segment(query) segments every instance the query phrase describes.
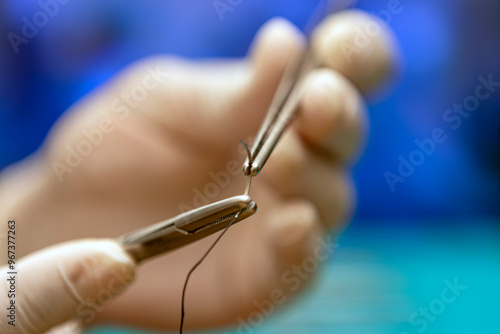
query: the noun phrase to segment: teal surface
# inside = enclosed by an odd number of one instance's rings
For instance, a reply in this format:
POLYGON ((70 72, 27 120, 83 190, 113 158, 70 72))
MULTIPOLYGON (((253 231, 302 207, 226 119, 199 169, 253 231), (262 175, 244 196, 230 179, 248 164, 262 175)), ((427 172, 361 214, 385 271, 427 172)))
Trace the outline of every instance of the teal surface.
MULTIPOLYGON (((282 333, 390 334, 439 333, 500 333, 500 221, 480 221, 476 222, 440 222, 423 224, 404 222, 382 227, 375 222, 371 224, 354 224, 341 236, 336 255, 325 263, 314 286, 292 305, 268 318, 262 324, 208 333, 238 334, 243 333, 267 334, 282 333)), ((133 331, 120 328, 99 328, 88 331, 89 334, 136 333, 151 333, 133 331)))

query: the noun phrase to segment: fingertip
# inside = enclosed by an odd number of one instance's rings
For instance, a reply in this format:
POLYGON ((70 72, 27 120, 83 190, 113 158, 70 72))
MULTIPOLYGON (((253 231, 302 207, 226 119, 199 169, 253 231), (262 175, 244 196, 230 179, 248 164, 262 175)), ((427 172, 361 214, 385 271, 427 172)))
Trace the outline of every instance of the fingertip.
POLYGON ((279 78, 284 70, 291 57, 305 47, 305 39, 300 30, 287 20, 281 17, 277 17, 270 20, 262 26, 257 34, 251 53, 251 57, 255 67, 255 73, 258 79, 272 77, 274 73, 279 78))
POLYGON ((337 70, 351 80, 365 95, 372 96, 395 78, 400 68, 400 53, 394 35, 385 22, 367 13, 357 10, 350 10, 335 14, 326 19, 316 31, 313 37, 313 45, 320 62, 325 65, 337 70))
POLYGON ((299 30, 284 18, 273 18, 263 25, 257 33, 249 53, 249 65, 247 69, 249 74, 245 79, 244 84, 238 92, 236 102, 243 107, 237 109, 233 108, 226 110, 223 121, 231 127, 231 136, 244 137, 255 132, 272 100, 285 69, 291 58, 301 50, 305 44, 304 38, 299 30))

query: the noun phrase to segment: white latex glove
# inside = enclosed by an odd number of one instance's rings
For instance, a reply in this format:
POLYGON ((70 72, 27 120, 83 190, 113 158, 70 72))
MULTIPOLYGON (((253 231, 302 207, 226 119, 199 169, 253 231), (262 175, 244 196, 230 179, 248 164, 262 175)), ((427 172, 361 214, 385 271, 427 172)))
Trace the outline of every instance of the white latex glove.
POLYGON ((78 333, 85 323, 91 321, 113 297, 122 292, 134 279, 136 266, 132 259, 127 255, 117 243, 111 240, 91 240, 73 241, 53 246, 36 252, 16 261, 15 268, 16 275, 6 274, 12 271, 8 266, 1 267, 1 283, 3 288, 0 294, 0 306, 1 312, 0 333, 44 333, 51 329, 50 333, 78 333), (11 301, 15 300, 15 313, 12 312, 11 301), (15 279, 15 288, 11 287, 13 275, 15 279), (14 294, 15 298, 8 297, 14 294))

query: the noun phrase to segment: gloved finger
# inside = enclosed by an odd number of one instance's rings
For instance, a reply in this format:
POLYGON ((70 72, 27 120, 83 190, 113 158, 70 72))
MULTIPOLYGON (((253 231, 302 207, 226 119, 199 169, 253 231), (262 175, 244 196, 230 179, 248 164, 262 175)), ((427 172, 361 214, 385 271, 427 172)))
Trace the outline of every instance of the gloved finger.
POLYGON ((306 257, 311 255, 311 249, 316 238, 321 234, 320 219, 317 211, 315 205, 306 200, 300 199, 292 199, 281 204, 269 212, 265 227, 266 231, 266 241, 272 249, 280 268, 286 268, 301 262, 306 257))
POLYGON ((384 22, 369 14, 356 10, 350 10, 334 14, 327 18, 315 31, 313 37, 313 46, 320 63, 339 72, 349 79, 366 95, 371 95, 396 74, 399 66, 399 52, 393 34, 384 22))
MULTIPOLYGON (((253 223, 261 225, 259 232, 261 236, 258 240, 244 239, 239 242, 246 244, 238 254, 240 260, 236 264, 231 279, 240 283, 230 287, 232 300, 238 300, 248 304, 247 308, 255 308, 255 303, 248 303, 254 300, 259 301, 269 298, 269 292, 277 289, 287 292, 290 292, 282 288, 289 283, 283 276, 287 271, 300 264, 307 258, 314 255, 314 249, 318 239, 321 235, 322 229, 316 209, 309 201, 301 199, 292 199, 275 203, 272 207, 263 208, 259 222, 253 223), (268 295, 259 295, 255 292, 264 292, 268 295)), ((240 314, 234 314, 233 317, 243 316, 240 314)), ((293 291, 300 287, 293 287, 293 291)), ((249 309, 248 314, 253 310, 249 309)))
POLYGON ((317 208, 320 219, 328 228, 337 227, 348 219, 352 212, 354 204, 354 189, 347 172, 339 165, 326 162, 323 156, 316 152, 293 131, 289 131, 284 134, 261 174, 272 187, 284 197, 295 198, 304 198, 308 200, 317 208))
MULTIPOLYGON (((66 243, 54 246, 34 253, 20 260, 16 267, 18 275, 11 280, 2 280, 3 288, 7 290, 12 288, 10 282, 19 279, 19 284, 15 285, 16 293, 16 299, 15 304, 17 308, 15 326, 8 325, 5 321, 1 321, 0 328, 2 333, 42 333, 56 326, 76 317, 85 324, 90 323, 98 312, 118 294, 124 290, 133 280, 136 266, 131 259, 116 242, 109 240, 86 240, 66 243)), ((4 297, 0 304, 4 310, 11 306, 11 301, 4 297)), ((2 271, 6 272, 7 268, 3 266, 2 271)))
MULTIPOLYGON (((302 199, 291 199, 278 204, 266 213, 265 220, 263 246, 267 255, 266 260, 259 263, 252 263, 247 268, 253 268, 252 280, 251 284, 260 286, 258 290, 254 287, 253 291, 271 291, 278 289, 282 291, 284 296, 293 293, 309 284, 316 275, 321 263, 326 261, 333 255, 334 249, 331 237, 324 233, 316 207, 309 201, 302 199), (255 268, 260 268, 256 273, 255 268)), ((262 297, 255 300, 264 300, 262 297)))
POLYGON ((364 145, 368 125, 366 112, 364 103, 356 88, 342 75, 330 69, 324 68, 312 72, 307 79, 303 89, 304 93, 301 102, 301 106, 295 128, 305 141, 319 154, 336 163, 351 160, 360 150, 364 145))

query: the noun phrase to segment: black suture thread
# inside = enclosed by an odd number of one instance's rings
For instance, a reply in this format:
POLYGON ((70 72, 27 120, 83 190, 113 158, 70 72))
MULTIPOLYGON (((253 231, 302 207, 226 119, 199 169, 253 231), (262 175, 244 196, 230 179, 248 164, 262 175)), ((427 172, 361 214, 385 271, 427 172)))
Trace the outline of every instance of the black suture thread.
POLYGON ((250 149, 246 142, 242 140, 240 140, 241 145, 243 145, 246 150, 248 159, 249 160, 249 164, 251 165, 253 161, 253 154, 252 154, 250 149))
POLYGON ((204 260, 212 250, 222 237, 237 219, 244 208, 241 208, 231 222, 229 224, 220 234, 217 238, 203 255, 197 262, 190 270, 187 275, 182 292, 181 311, 180 331, 178 332, 181 334, 183 333, 183 327, 185 315, 185 295, 188 283, 191 275, 194 271, 204 260))
MULTIPOLYGON (((181 316, 179 333, 181 334, 183 333, 183 329, 185 314, 185 296, 187 288, 188 283, 191 275, 196 269, 205 259, 223 236, 228 230, 237 220, 240 215, 246 208, 244 207, 239 210, 236 214, 232 220, 224 229, 212 244, 202 256, 195 264, 190 270, 187 275, 184 284, 182 292, 181 303, 181 316)), ((247 144, 241 139, 241 144, 245 147, 249 160, 251 166, 252 163, 252 158, 250 150, 247 144)))

